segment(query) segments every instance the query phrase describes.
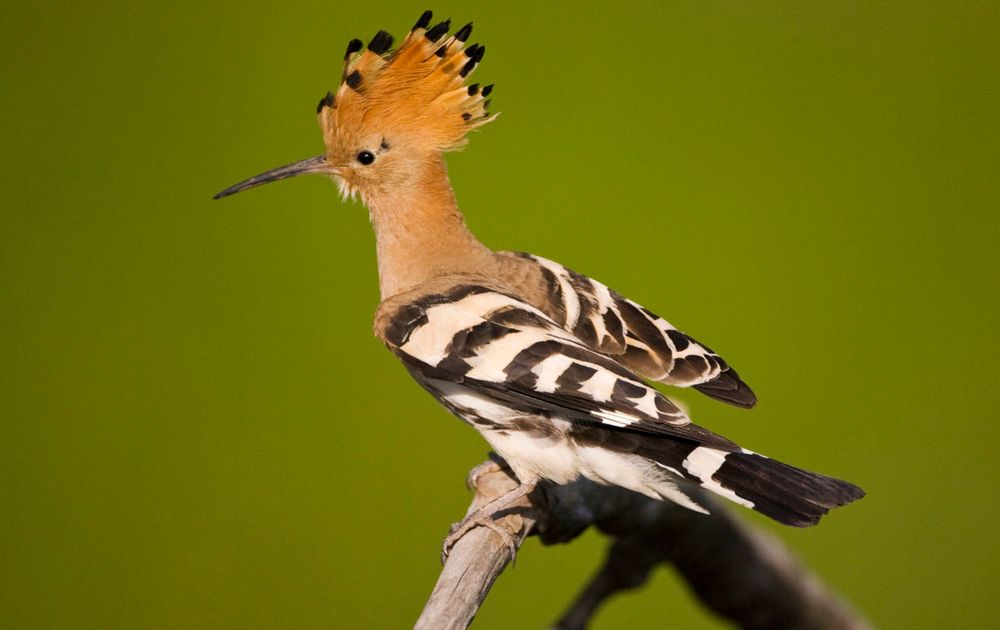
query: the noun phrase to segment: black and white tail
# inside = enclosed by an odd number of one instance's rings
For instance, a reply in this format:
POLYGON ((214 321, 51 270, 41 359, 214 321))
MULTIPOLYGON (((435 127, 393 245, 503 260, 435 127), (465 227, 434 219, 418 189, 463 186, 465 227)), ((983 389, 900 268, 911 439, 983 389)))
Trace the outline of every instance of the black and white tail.
POLYGON ((570 431, 569 438, 579 447, 596 447, 622 455, 621 466, 634 466, 643 471, 644 487, 633 485, 631 489, 676 502, 697 511, 707 512, 695 499, 682 492, 679 480, 688 482, 741 505, 755 510, 783 524, 800 527, 813 526, 832 509, 862 498, 865 492, 851 483, 800 469, 742 448, 736 444, 695 425, 686 426, 693 439, 679 439, 673 436, 652 434, 626 429, 610 429, 578 424, 570 431))
POLYGON ((849 482, 803 470, 744 449, 733 451, 676 442, 668 447, 665 440, 653 438, 645 440, 647 447, 640 449, 638 453, 648 457, 662 467, 719 495, 750 508, 786 525, 802 527, 815 525, 830 510, 861 498, 865 494, 863 490, 849 482))

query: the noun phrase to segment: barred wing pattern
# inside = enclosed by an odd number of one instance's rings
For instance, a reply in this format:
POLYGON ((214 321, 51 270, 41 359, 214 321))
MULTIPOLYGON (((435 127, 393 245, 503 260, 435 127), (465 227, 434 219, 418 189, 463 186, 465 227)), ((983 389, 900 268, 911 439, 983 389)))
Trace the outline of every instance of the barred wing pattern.
POLYGON ((445 293, 426 296, 401 308, 386 334, 386 340, 399 357, 422 376, 473 385, 485 390, 530 395, 541 408, 557 408, 572 414, 574 418, 620 428, 627 426, 649 432, 674 434, 680 437, 692 437, 681 428, 690 425, 690 420, 671 402, 611 359, 593 351, 558 326, 541 311, 514 297, 476 285, 462 285, 445 293))
POLYGON ((849 500, 851 484, 799 470, 747 451, 730 441, 690 422, 681 410, 619 363, 593 350, 538 309, 513 296, 477 284, 462 284, 397 305, 385 314, 382 338, 418 381, 456 415, 473 425, 511 466, 520 479, 541 478, 564 484, 582 475, 603 483, 611 483, 704 512, 683 490, 685 483, 694 483, 787 524, 811 525, 831 508, 849 500))
POLYGON ((503 252, 504 255, 525 259, 537 265, 548 293, 547 298, 554 308, 553 319, 583 342, 599 352, 613 357, 624 366, 645 378, 681 387, 693 387, 705 394, 732 405, 748 408, 756 405, 756 396, 722 357, 649 310, 612 290, 600 282, 571 270, 558 263, 536 255, 519 252, 503 252))

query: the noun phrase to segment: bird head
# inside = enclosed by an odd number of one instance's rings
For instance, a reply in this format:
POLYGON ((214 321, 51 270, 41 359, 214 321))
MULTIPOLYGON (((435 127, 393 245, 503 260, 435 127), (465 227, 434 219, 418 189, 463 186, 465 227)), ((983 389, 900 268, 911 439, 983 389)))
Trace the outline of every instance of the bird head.
POLYGON ((319 173, 333 176, 345 197, 359 195, 366 201, 384 192, 405 186, 424 163, 445 151, 455 150, 465 145, 467 132, 493 120, 498 115, 487 112, 492 86, 467 85, 467 80, 483 57, 486 48, 477 44, 465 46, 473 27, 470 23, 449 36, 450 20, 431 26, 431 11, 425 11, 398 49, 392 50, 393 36, 381 30, 366 45, 360 40, 352 40, 347 47, 339 88, 322 98, 317 107, 317 116, 326 147, 325 154, 267 171, 224 190, 214 197, 220 198, 266 183, 306 173, 319 173))

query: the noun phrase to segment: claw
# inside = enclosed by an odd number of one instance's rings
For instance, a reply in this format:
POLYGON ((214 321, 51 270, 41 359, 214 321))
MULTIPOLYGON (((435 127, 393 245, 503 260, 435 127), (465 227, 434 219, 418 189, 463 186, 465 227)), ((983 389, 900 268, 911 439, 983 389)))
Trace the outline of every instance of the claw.
POLYGON ((475 490, 478 486, 478 479, 482 476, 489 473, 502 471, 502 467, 497 463, 491 460, 478 465, 470 470, 466 478, 466 485, 468 490, 475 490))
POLYGON ((512 534, 494 521, 492 515, 475 515, 451 526, 448 535, 443 542, 441 557, 442 565, 446 562, 454 545, 472 529, 482 526, 496 533, 510 552, 512 564, 516 562, 517 542, 512 534))
MULTIPOLYGON (((516 560, 517 542, 512 534, 501 527, 494 521, 496 514, 506 508, 516 500, 532 492, 537 484, 537 479, 527 483, 523 483, 513 490, 498 498, 469 515, 461 522, 452 526, 449 531, 449 535, 443 540, 441 559, 443 564, 447 559, 453 546, 467 533, 476 527, 483 526, 497 533, 511 552, 511 561, 516 560)), ((470 480, 474 483, 478 476, 486 472, 493 462, 489 462, 475 468, 470 474, 470 480)))

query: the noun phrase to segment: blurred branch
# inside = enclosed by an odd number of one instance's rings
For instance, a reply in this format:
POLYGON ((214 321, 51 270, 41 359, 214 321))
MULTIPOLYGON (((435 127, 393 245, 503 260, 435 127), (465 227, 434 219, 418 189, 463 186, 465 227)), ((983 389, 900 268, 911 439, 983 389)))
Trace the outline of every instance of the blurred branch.
MULTIPOLYGON (((613 538, 606 560, 554 627, 558 630, 583 630, 600 606, 613 594, 643 585, 659 563, 672 564, 706 607, 746 629, 781 628, 791 630, 865 630, 871 626, 826 586, 775 538, 752 528, 732 515, 709 495, 702 493, 696 499, 711 508, 712 516, 701 515, 669 502, 657 501, 620 488, 580 480, 565 486, 542 486, 496 523, 513 537, 519 547, 528 533, 537 533, 544 545, 569 542, 592 525, 613 538)), ((498 575, 511 559, 509 550, 499 534, 485 528, 473 529, 454 546, 416 627, 420 630, 467 629, 498 575)), ((476 491, 469 513, 518 486, 509 471, 495 463, 478 467, 472 477, 476 491)))

